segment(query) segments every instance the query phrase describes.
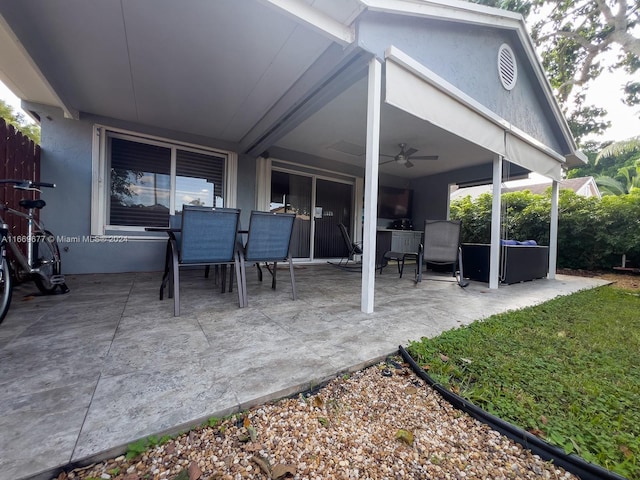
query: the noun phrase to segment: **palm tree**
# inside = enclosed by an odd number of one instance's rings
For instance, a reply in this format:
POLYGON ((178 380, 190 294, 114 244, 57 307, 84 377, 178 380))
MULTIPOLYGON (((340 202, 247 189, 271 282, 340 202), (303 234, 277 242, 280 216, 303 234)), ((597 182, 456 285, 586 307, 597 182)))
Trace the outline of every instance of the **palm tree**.
MULTIPOLYGON (((640 159, 637 159, 634 165, 625 166, 619 169, 615 178, 608 176, 599 176, 595 180, 603 195, 623 195, 631 193, 640 192, 640 159)), ((602 149, 595 159, 596 164, 602 159, 640 152, 640 136, 636 136, 625 140, 615 142, 602 149)))
POLYGON ((596 165, 600 159, 614 157, 638 151, 640 151, 640 135, 628 139, 612 143, 601 150, 597 156, 595 161, 596 165))

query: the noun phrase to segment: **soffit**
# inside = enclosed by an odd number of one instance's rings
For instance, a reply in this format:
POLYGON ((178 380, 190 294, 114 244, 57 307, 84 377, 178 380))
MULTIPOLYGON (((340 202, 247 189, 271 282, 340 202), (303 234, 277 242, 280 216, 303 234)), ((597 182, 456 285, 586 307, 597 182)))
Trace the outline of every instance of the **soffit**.
MULTIPOLYGON (((329 46, 331 41, 275 9, 253 0, 218 0, 210 2, 176 2, 172 0, 104 0, 97 2, 58 0, 28 0, 20 2, 1 0, 0 12, 38 68, 65 105, 83 112, 236 142, 251 128, 329 46)), ((327 15, 350 15, 349 9, 339 9, 336 1, 317 2, 327 15)), ((34 88, 24 88, 22 99, 31 102, 52 101, 34 88)))
MULTIPOLYGON (((380 166, 380 173, 405 178, 416 178, 492 162, 494 156, 491 152, 390 105, 383 102, 381 109, 380 154, 394 155, 399 152, 399 143, 406 143, 408 147, 418 149, 417 155, 438 155, 438 160, 415 160, 411 168, 392 162, 380 166)), ((302 123, 296 128, 277 142, 276 146, 287 150, 300 152, 364 168, 365 163, 367 82, 366 78, 359 81, 339 95, 313 116, 302 123)), ((387 162, 391 158, 381 157, 380 162, 387 162)))

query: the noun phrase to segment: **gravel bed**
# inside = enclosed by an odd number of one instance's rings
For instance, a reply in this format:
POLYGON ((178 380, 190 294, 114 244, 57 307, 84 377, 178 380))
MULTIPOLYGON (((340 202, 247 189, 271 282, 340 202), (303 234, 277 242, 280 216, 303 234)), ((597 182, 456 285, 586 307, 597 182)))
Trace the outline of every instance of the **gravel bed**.
POLYGON ((193 480, 206 479, 273 479, 284 478, 309 479, 577 479, 573 475, 533 454, 519 445, 451 406, 404 365, 382 363, 350 375, 335 379, 313 395, 304 395, 263 405, 223 420, 214 427, 200 427, 153 448, 128 461, 125 456, 58 475, 57 480, 82 479, 140 480, 145 479, 193 480))

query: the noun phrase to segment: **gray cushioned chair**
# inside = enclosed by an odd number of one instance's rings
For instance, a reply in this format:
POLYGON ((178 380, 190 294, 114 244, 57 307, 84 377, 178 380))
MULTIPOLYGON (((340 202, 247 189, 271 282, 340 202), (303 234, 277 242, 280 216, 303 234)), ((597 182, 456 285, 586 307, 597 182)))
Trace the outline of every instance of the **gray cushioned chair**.
POLYGON ((458 283, 461 287, 465 287, 470 283, 464 279, 462 268, 462 255, 460 245, 461 221, 435 220, 425 220, 423 242, 420 246, 418 254, 416 282, 421 282, 423 264, 430 263, 436 265, 451 265, 453 274, 456 278, 458 283))

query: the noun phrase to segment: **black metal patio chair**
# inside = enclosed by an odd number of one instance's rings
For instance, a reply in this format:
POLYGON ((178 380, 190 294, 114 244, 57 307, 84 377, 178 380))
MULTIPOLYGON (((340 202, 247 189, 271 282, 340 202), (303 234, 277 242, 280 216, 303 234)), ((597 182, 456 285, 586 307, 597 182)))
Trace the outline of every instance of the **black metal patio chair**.
POLYGON ((339 223, 338 226, 346 248, 347 250, 347 255, 341 258, 337 264, 330 262, 329 263, 335 266, 347 269, 359 269, 362 267, 354 261, 354 256, 364 254, 360 244, 353 242, 346 227, 343 223, 339 223), (348 264, 351 260, 352 264, 348 264))

